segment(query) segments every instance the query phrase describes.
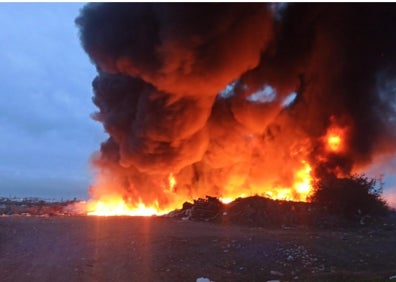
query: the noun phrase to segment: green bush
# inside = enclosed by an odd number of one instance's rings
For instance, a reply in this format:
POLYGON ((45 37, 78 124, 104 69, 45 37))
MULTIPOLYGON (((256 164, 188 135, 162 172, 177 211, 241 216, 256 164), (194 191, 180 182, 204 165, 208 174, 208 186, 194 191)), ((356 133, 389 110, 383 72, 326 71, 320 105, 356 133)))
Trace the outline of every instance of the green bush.
POLYGON ((370 178, 364 175, 352 175, 344 178, 338 178, 334 176, 329 176, 321 180, 316 183, 314 192, 310 199, 314 203, 318 204, 329 212, 342 215, 350 219, 356 218, 360 216, 369 215, 383 216, 390 210, 386 203, 381 197, 383 187, 383 183, 381 180, 370 178))

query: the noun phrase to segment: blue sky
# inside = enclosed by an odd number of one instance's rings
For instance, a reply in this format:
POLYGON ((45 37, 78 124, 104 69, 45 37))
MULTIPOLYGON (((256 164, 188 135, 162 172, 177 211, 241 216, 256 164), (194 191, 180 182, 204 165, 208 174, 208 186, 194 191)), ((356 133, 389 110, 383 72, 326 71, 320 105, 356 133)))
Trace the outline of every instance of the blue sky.
POLYGON ((92 92, 91 83, 96 71, 81 47, 78 37, 78 31, 74 21, 83 3, 0 3, 0 25, 2 29, 0 33, 0 78, 0 196, 36 196, 48 198, 86 198, 91 177, 88 160, 91 154, 99 148, 99 144, 106 138, 100 124, 93 121, 89 115, 96 110, 91 100, 92 92))

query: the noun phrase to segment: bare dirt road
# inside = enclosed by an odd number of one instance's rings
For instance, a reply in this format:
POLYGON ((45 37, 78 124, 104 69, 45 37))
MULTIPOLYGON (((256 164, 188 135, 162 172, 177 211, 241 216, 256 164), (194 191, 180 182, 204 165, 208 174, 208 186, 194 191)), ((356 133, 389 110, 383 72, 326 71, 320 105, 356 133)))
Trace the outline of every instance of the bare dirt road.
POLYGON ((195 281, 201 277, 207 277, 214 281, 266 281, 270 280, 291 281, 388 281, 396 273, 396 229, 391 225, 382 225, 378 227, 330 230, 302 228, 287 229, 279 228, 255 228, 186 221, 157 217, 150 218, 112 217, 11 217, 0 217, 0 281, 195 281))

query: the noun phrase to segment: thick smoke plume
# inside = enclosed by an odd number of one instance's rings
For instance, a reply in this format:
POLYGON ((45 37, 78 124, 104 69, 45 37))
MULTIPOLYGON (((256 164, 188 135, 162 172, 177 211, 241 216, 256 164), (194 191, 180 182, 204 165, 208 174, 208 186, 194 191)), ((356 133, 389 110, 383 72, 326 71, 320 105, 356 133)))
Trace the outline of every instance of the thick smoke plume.
POLYGON ((290 187, 294 180, 295 171, 307 161, 314 168, 313 174, 319 178, 329 174, 347 174, 370 164, 377 155, 394 153, 396 148, 396 30, 394 26, 396 10, 391 4, 228 4, 224 3, 184 4, 102 3, 86 5, 77 20, 83 47, 97 67, 99 75, 93 80, 94 96, 93 101, 100 110, 93 117, 102 123, 110 136, 92 160, 98 171, 98 178, 92 191, 94 197, 106 193, 120 194, 129 201, 140 200, 148 204, 157 201, 160 206, 165 206, 176 197, 187 199, 206 195, 251 194, 264 192, 269 187, 290 187), (343 133, 342 150, 335 152, 327 149, 323 137, 334 128, 343 133), (167 178, 172 173, 178 182, 173 191, 168 191, 167 178))

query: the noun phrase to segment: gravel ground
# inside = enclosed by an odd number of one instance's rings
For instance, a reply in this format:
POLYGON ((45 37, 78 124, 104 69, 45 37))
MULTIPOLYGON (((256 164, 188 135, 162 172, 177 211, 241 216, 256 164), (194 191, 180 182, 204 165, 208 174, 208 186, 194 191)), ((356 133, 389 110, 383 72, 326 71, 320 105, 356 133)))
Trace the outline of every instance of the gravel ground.
POLYGON ((370 227, 328 229, 298 228, 252 228, 233 225, 186 221, 160 217, 143 218, 135 217, 101 217, 71 216, 37 217, 8 216, 0 218, 0 281, 195 281, 202 276, 214 281, 267 281, 271 280, 288 281, 390 281, 391 276, 396 275, 396 232, 394 221, 370 227))

